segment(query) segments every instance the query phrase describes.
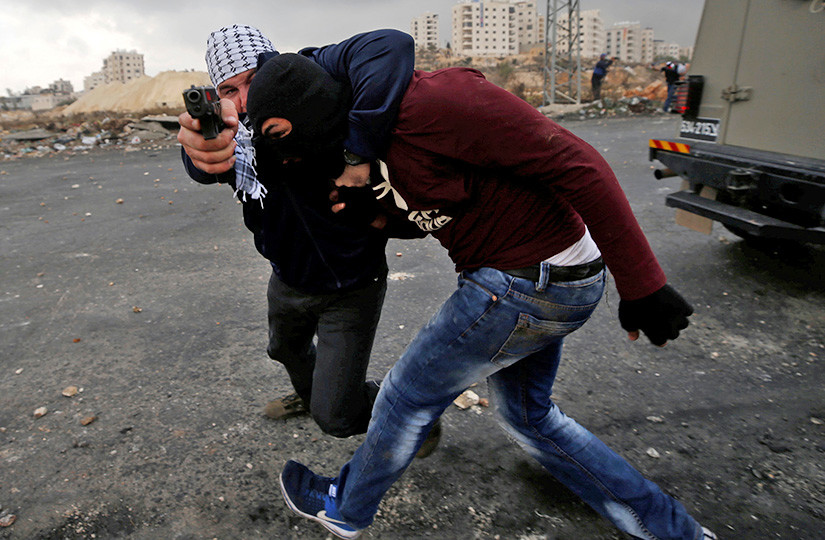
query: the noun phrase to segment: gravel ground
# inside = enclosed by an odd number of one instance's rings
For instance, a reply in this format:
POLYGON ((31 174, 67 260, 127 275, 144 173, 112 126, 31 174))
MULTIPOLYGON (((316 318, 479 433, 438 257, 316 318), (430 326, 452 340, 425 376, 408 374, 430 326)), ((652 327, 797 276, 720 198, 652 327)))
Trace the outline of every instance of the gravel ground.
MULTIPOLYGON (((322 473, 334 474, 362 439, 337 440, 322 434, 308 417, 273 422, 260 413, 265 402, 290 390, 285 371, 265 358, 265 292, 269 267, 256 253, 228 187, 196 185, 182 172, 178 149, 170 145, 61 153, 0 163, 0 336, 4 345, 0 371, 0 539, 128 538, 143 539, 327 538, 324 529, 291 513, 281 499, 276 479, 285 460, 296 457, 322 473)), ((563 408, 680 500, 721 538, 820 539, 825 528, 825 401, 822 390, 825 379, 825 249, 809 246, 775 252, 758 251, 723 231, 707 237, 676 226, 662 199, 679 184, 653 181, 646 150, 648 137, 669 137, 676 131, 673 118, 651 117, 570 123, 570 128, 607 155, 670 280, 696 307, 692 325, 680 339, 663 349, 627 341, 615 317, 619 299, 612 285, 592 321, 569 339, 554 397, 563 408)), ((616 539, 624 537, 547 474, 497 428, 492 408, 448 409, 441 446, 429 459, 416 461, 383 501, 376 523, 364 533, 366 538, 503 539, 616 539)), ((369 375, 380 378, 456 283, 453 267, 436 241, 392 241, 387 251, 392 276, 369 375)), ((473 390, 488 398, 484 382, 473 390)))

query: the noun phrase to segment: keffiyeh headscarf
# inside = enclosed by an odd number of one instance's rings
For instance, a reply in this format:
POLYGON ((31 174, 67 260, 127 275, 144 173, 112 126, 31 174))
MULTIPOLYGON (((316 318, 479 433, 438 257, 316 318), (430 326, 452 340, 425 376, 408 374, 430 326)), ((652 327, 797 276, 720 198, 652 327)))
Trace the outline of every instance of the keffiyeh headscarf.
MULTIPOLYGON (((277 52, 272 43, 256 28, 244 25, 231 25, 211 33, 207 41, 206 62, 210 79, 216 87, 226 80, 246 71, 256 68, 259 53, 277 52)), ((257 179, 255 152, 252 143, 253 132, 242 121, 238 127, 238 132, 235 137, 237 144, 235 150, 236 196, 240 193, 245 203, 248 194, 252 199, 260 200, 262 207, 267 190, 257 179)))
POLYGON ((232 25, 218 30, 211 33, 207 41, 206 62, 209 76, 214 86, 217 86, 226 80, 240 73, 256 68, 258 55, 267 52, 277 52, 272 43, 256 28, 244 25, 232 25))

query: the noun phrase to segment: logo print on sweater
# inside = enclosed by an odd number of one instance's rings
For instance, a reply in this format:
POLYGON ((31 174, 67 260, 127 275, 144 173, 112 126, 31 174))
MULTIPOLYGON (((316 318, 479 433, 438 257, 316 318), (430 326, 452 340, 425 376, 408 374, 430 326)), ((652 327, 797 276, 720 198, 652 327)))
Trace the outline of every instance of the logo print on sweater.
POLYGON ((379 161, 381 176, 381 182, 374 186, 373 189, 376 193, 376 199, 382 199, 392 194, 394 205, 399 209, 407 213, 407 219, 417 225, 422 231, 429 232, 437 231, 451 221, 452 217, 440 214, 441 211, 437 209, 422 211, 410 211, 407 203, 394 187, 390 184, 388 167, 383 161, 379 161))

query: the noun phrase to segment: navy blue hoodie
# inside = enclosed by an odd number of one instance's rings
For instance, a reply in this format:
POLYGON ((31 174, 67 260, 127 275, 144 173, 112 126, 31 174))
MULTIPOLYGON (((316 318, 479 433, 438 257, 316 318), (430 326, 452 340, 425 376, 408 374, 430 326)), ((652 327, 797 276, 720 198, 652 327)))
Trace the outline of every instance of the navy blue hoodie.
MULTIPOLYGON (((342 164, 289 165, 272 174, 260 175, 258 180, 269 190, 263 202, 249 198, 243 203, 244 223, 253 234, 257 250, 271 262, 275 273, 288 285, 308 294, 335 292, 360 287, 382 276, 386 269, 385 249, 387 234, 367 226, 354 226, 343 222, 332 213, 329 200, 330 184, 319 180, 338 177, 330 168, 342 164)), ((299 53, 314 60, 338 80, 350 84, 355 94, 353 109, 350 113, 350 130, 345 143, 353 152, 370 157, 381 155, 397 115, 397 110, 413 72, 414 56, 411 37, 400 32, 383 30, 356 36, 340 44, 314 49, 304 49, 299 53), (366 133, 373 140, 365 140, 366 133), (353 124, 362 128, 353 130, 353 124)), ((234 169, 220 175, 207 174, 196 168, 182 149, 182 158, 189 176, 200 183, 226 182, 235 188, 234 169)), ((275 53, 267 53, 259 57, 259 66, 275 53)))

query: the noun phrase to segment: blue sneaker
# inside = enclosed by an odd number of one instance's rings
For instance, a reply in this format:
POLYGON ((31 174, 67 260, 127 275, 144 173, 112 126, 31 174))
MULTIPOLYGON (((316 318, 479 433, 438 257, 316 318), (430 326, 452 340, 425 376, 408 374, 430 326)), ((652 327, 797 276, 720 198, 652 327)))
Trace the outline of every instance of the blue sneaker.
POLYGON ((335 479, 316 475, 305 466, 290 459, 286 464, 280 476, 280 483, 282 492, 288 506, 295 512, 301 516, 318 522, 331 532, 340 538, 347 539, 357 538, 362 532, 345 522, 338 512, 335 499, 337 488, 335 479))

